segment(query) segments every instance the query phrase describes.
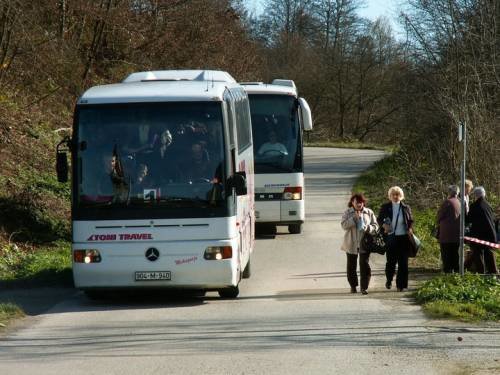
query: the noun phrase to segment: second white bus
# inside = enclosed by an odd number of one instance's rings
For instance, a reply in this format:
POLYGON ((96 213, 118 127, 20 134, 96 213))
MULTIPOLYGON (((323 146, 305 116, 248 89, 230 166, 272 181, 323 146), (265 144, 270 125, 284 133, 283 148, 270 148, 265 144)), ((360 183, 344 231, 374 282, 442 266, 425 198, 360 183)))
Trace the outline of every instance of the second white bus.
POLYGON ((298 97, 296 87, 293 81, 278 79, 269 84, 259 83, 242 83, 249 96, 252 122, 252 129, 254 142, 256 222, 265 230, 275 234, 277 225, 287 225, 290 233, 296 234, 301 233, 305 218, 303 144, 303 131, 312 130, 312 118, 310 109, 305 99, 298 97))

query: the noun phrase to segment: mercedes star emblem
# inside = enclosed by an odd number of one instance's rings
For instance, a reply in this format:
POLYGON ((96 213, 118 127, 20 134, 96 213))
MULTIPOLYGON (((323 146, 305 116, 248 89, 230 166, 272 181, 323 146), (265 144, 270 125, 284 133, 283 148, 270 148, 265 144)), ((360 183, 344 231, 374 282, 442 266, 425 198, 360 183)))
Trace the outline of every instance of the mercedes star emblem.
POLYGON ((160 254, 159 250, 155 248, 151 247, 153 248, 148 248, 145 253, 145 257, 150 261, 155 261, 159 258, 160 254))

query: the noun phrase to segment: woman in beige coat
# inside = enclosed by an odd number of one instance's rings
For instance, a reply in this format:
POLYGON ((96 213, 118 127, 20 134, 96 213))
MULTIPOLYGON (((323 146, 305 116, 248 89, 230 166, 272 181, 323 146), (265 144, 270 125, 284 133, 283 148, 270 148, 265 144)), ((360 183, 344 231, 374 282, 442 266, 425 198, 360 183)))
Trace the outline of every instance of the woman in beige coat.
POLYGON ((367 232, 373 234, 377 231, 379 227, 373 211, 365 206, 366 200, 363 194, 353 194, 350 199, 348 205, 349 208, 345 211, 342 217, 341 225, 345 232, 341 250, 345 251, 347 255, 347 278, 351 288, 351 293, 356 293, 358 284, 357 270, 358 256, 359 253, 360 282, 362 294, 366 295, 371 275, 371 269, 369 263, 369 259, 370 253, 364 251, 360 245, 362 237, 367 232))

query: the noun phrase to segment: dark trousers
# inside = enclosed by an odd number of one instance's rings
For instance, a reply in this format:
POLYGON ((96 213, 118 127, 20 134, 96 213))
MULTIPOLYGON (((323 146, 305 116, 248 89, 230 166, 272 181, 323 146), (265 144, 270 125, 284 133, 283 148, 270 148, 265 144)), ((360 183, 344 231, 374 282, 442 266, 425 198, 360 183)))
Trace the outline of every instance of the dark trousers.
MULTIPOLYGON (((371 269, 369 263, 369 253, 360 253, 359 257, 360 279, 361 289, 366 290, 368 289, 369 284, 371 276, 371 269)), ((353 288, 358 286, 357 265, 358 254, 351 254, 347 253, 347 278, 350 285, 353 288)))
POLYGON ((408 287, 408 255, 410 243, 407 235, 400 236, 396 236, 395 245, 386 252, 386 261, 387 259, 385 270, 387 282, 392 282, 397 266, 396 287, 402 289, 408 287))
POLYGON ((441 243, 440 246, 442 264, 444 273, 450 273, 454 272, 459 273, 459 243, 441 243))
POLYGON ((498 274, 498 270, 496 264, 494 250, 486 246, 477 244, 471 244, 472 260, 473 266, 476 272, 481 274, 485 273, 490 274, 498 274))

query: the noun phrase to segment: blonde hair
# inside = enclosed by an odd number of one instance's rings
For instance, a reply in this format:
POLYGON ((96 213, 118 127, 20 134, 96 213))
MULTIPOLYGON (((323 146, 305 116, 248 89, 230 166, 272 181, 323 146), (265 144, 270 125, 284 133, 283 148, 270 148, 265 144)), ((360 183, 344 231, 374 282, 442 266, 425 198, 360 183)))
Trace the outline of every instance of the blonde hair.
POLYGON ((466 179, 465 182, 465 186, 469 188, 470 189, 472 189, 474 187, 472 181, 468 179, 466 179))
POLYGON ((390 201, 391 199, 391 195, 394 193, 398 194, 401 198, 402 201, 404 198, 404 194, 403 190, 399 187, 398 186, 394 186, 390 188, 389 187, 388 193, 388 197, 390 201))

